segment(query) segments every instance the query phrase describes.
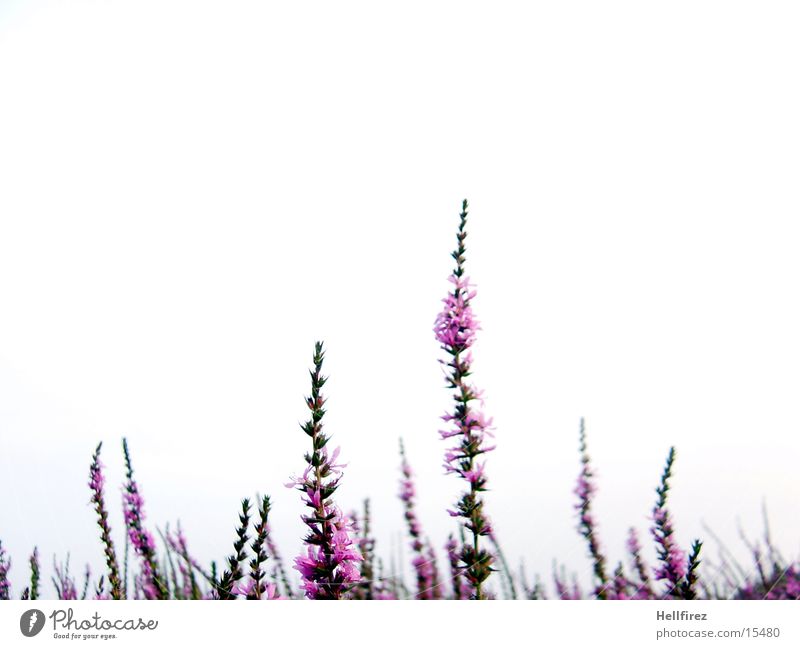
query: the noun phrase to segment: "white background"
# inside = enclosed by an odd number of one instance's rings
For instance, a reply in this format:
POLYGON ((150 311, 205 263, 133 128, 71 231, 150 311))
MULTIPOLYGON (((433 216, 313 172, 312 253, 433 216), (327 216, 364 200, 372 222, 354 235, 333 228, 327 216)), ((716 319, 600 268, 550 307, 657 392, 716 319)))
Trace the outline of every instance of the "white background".
POLYGON ((498 447, 486 465, 492 489, 486 505, 511 561, 548 577, 554 558, 586 580, 590 567, 575 527, 572 490, 578 470, 577 429, 584 415, 600 489, 596 503, 602 541, 613 559, 621 558, 626 527, 645 530, 668 446, 678 447, 672 502, 680 542, 705 537, 709 564, 720 551, 702 525, 706 522, 740 558, 748 553, 736 534, 739 520, 751 538, 761 534, 761 503, 766 501, 776 542, 791 558, 798 555, 797 400, 800 363, 797 254, 800 23, 794 2, 456 2, 0 2, 0 539, 13 555, 15 594, 23 588, 25 558, 37 543, 46 565, 70 551, 74 565, 103 560, 86 484, 93 446, 104 439, 114 528, 122 544, 118 486, 122 478, 120 438, 127 435, 152 526, 180 520, 195 553, 205 561, 230 553, 239 498, 261 492, 273 496, 275 532, 287 559, 298 550, 302 531, 300 497, 282 484, 302 469, 306 438, 299 429, 314 339, 326 340, 330 431, 349 465, 337 498, 346 510, 372 497, 379 552, 386 562, 406 543, 397 491, 397 438, 403 435, 418 478, 421 523, 439 548, 455 522, 446 515, 461 486, 443 472, 439 417, 449 405, 431 326, 445 292, 461 198, 471 199, 467 265, 480 293, 473 305, 484 327, 475 350, 475 382, 486 391, 486 411, 496 419, 498 447))

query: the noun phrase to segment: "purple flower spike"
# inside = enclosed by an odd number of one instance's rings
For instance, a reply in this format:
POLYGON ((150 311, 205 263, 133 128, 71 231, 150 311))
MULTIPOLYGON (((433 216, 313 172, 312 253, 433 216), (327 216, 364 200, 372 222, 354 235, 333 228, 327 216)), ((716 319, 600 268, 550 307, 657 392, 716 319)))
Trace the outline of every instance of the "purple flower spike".
POLYGON ((652 514, 653 524, 651 532, 656 543, 658 558, 660 562, 654 573, 654 579, 666 582, 667 590, 662 597, 666 599, 680 598, 695 599, 694 584, 697 578, 695 572, 699 562, 698 558, 701 545, 700 541, 695 541, 691 556, 687 563, 687 556, 674 539, 674 531, 670 513, 666 507, 672 468, 675 458, 675 449, 671 446, 659 487, 656 490, 658 498, 652 514))
POLYGON ((350 515, 358 549, 362 557, 359 569, 361 576, 361 582, 349 592, 352 599, 367 600, 376 599, 381 587, 376 578, 375 569, 375 549, 376 539, 372 536, 371 523, 371 512, 370 499, 366 498, 363 504, 363 514, 360 519, 354 509, 350 515))
POLYGON ((103 465, 100 460, 100 454, 102 446, 102 441, 97 447, 92 459, 89 484, 92 493, 91 502, 94 506, 97 517, 108 570, 109 581, 111 585, 111 597, 116 600, 122 599, 123 595, 119 568, 117 560, 115 547, 112 539, 110 526, 108 522, 108 513, 105 502, 104 493, 105 478, 103 472, 103 465))
POLYGON ((160 575, 156 560, 156 547, 152 534, 143 527, 144 515, 144 503, 136 482, 133 477, 133 471, 126 439, 123 439, 123 448, 126 470, 126 482, 123 489, 123 508, 124 518, 129 539, 136 555, 141 558, 141 578, 138 583, 142 593, 146 599, 168 599, 168 594, 165 582, 160 575))
POLYGON ((325 413, 325 402, 321 390, 327 380, 321 373, 324 356, 323 344, 317 341, 313 360, 314 368, 311 372, 311 395, 305 400, 311 414, 310 418, 301 428, 311 439, 312 451, 305 455, 306 467, 301 478, 293 478, 287 486, 297 488, 303 495, 303 501, 312 511, 312 515, 305 515, 301 518, 310 530, 305 540, 305 552, 296 557, 294 567, 300 572, 306 597, 310 599, 342 599, 362 580, 358 566, 363 559, 354 537, 352 521, 344 515, 331 499, 341 480, 343 464, 337 462, 338 448, 329 457, 327 445, 330 439, 323 431, 322 420, 325 413))
POLYGON ((267 536, 266 538, 268 550, 272 558, 273 565, 276 572, 280 577, 281 583, 283 587, 286 598, 292 599, 293 595, 293 591, 279 550, 273 538, 270 525, 268 523, 267 528, 267 536))
POLYGON ((587 542, 590 556, 593 562, 593 572, 596 580, 595 595, 598 599, 606 599, 608 591, 614 592, 613 586, 608 584, 605 566, 606 562, 605 556, 601 550, 596 530, 596 523, 591 512, 592 497, 596 491, 596 487, 593 481, 594 475, 587 450, 585 425, 584 418, 580 419, 580 434, 581 470, 574 493, 578 496, 578 502, 575 506, 579 513, 579 521, 578 530, 587 542))
POLYGON ((476 401, 482 404, 482 393, 466 379, 471 373, 472 355, 470 349, 480 328, 470 304, 477 294, 464 271, 467 209, 468 205, 464 199, 457 236, 457 249, 452 253, 457 265, 449 279, 453 286, 452 292, 443 300, 444 307, 435 320, 434 333, 443 350, 451 357, 449 361, 439 361, 447 368, 446 386, 454 390, 454 410, 441 418, 451 426, 438 432, 443 440, 455 439, 457 443, 445 451, 445 471, 461 477, 468 484, 468 489, 462 496, 451 515, 462 518, 464 526, 471 536, 472 543, 465 543, 459 556, 472 599, 485 599, 483 584, 492 571, 493 555, 481 546, 480 539, 491 531, 489 520, 483 512, 483 501, 479 494, 486 489, 485 462, 478 463, 477 458, 495 447, 486 445, 486 437, 492 437, 491 421, 472 403, 476 401))
POLYGON ((39 594, 40 574, 41 576, 38 547, 34 547, 33 552, 29 559, 29 563, 31 571, 31 584, 28 593, 29 600, 37 600, 39 594))
POLYGON ((573 581, 571 586, 568 584, 562 567, 560 575, 554 564, 553 579, 557 597, 562 600, 578 600, 582 599, 582 593, 575 577, 573 574, 573 581))
POLYGON ((77 588, 74 580, 70 573, 69 566, 69 555, 64 565, 59 565, 54 561, 54 567, 55 577, 53 581, 56 591, 59 600, 78 600, 78 595, 77 588))
POLYGON ((626 547, 630 556, 633 567, 639 579, 639 583, 635 584, 636 592, 633 599, 651 599, 653 595, 648 568, 644 560, 641 555, 641 546, 635 528, 630 528, 626 543, 626 547))
POLYGON ((0 541, 0 600, 9 600, 11 591, 10 587, 10 583, 7 576, 11 566, 11 562, 0 541))
POLYGON ((446 543, 445 548, 448 558, 450 569, 453 592, 453 599, 461 600, 468 599, 469 595, 468 590, 463 582, 463 570, 460 566, 460 558, 458 550, 458 543, 452 534, 450 534, 446 543))
POLYGON ((441 599, 441 587, 435 564, 435 553, 430 545, 426 546, 422 539, 422 529, 416 514, 415 505, 415 489, 412 470, 408 462, 402 438, 400 441, 401 471, 400 489, 399 496, 404 506, 404 514, 411 539, 412 562, 417 579, 416 599, 441 599))
POLYGON ((683 550, 677 545, 672 537, 673 533, 672 521, 668 510, 656 507, 653 512, 654 525, 651 530, 657 543, 660 547, 664 556, 660 556, 662 562, 655 572, 655 579, 660 580, 667 580, 672 587, 678 585, 685 575, 685 568, 686 556, 683 550))
POLYGON ((181 558, 180 571, 184 581, 182 591, 186 599, 213 599, 216 595, 215 589, 207 595, 203 593, 195 575, 195 571, 201 575, 208 583, 214 585, 216 581, 213 575, 209 574, 189 552, 187 540, 179 522, 177 528, 177 533, 173 536, 167 530, 166 541, 169 547, 181 558))

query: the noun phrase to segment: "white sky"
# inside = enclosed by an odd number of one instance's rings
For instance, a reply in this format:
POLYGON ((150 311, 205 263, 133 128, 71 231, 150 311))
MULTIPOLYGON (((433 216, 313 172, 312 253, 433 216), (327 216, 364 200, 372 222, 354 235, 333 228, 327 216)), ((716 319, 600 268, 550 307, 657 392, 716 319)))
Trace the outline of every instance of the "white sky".
POLYGON ((314 339, 326 340, 330 431, 349 465, 338 499, 346 509, 372 497, 379 552, 387 561, 403 522, 397 491, 397 438, 403 434, 418 477, 421 522, 439 547, 454 521, 444 513, 459 491, 457 479, 442 475, 438 417, 448 405, 431 325, 446 290, 460 200, 471 199, 468 268, 480 291, 474 306, 484 326, 476 350, 475 377, 497 426, 498 447, 489 460, 489 509, 510 559, 547 574, 555 557, 585 578, 590 571, 573 513, 578 420, 585 415, 600 488, 596 504, 604 546, 617 559, 631 523, 644 532, 668 446, 678 447, 672 504, 679 538, 686 546, 706 522, 741 554, 736 522, 758 535, 762 500, 769 506, 774 536, 787 555, 798 555, 798 420, 800 310, 797 306, 800 115, 798 13, 796 3, 692 2, 527 3, 405 2, 393 9, 376 2, 0 2, 0 538, 14 556, 15 593, 20 594, 25 557, 37 543, 45 559, 71 551, 74 565, 103 558, 85 485, 93 446, 104 439, 115 528, 120 543, 121 436, 127 435, 152 525, 180 519, 197 554, 205 560, 229 554, 240 497, 271 493, 277 537, 288 560, 302 535, 300 497, 282 484, 302 467, 306 438, 299 430, 314 339))

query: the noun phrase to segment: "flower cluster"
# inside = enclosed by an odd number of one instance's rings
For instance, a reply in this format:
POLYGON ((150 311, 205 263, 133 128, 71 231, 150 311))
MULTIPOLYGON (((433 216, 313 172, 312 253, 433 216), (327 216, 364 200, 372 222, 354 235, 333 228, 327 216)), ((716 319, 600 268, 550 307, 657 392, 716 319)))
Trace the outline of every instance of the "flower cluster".
MULTIPOLYGON (((357 585, 361 578, 357 564, 363 559, 352 538, 353 534, 352 524, 349 518, 342 515, 340 510, 334 508, 326 510, 327 521, 319 524, 327 529, 321 531, 320 538, 326 538, 326 542, 317 544, 306 540, 306 554, 296 557, 294 565, 301 575, 303 588, 308 599, 341 599, 348 590, 357 585)), ((304 521, 308 524, 311 517, 305 517, 304 521)))

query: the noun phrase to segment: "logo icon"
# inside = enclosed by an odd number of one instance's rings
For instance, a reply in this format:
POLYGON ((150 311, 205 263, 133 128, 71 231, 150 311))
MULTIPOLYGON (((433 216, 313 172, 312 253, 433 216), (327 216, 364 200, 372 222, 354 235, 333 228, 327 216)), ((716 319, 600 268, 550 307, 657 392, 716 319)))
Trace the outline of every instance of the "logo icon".
POLYGON ((32 637, 37 635, 43 628, 45 624, 45 616, 42 611, 35 609, 30 609, 22 614, 20 621, 20 629, 23 635, 27 637, 32 637))

